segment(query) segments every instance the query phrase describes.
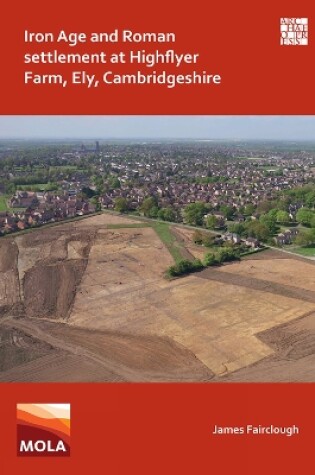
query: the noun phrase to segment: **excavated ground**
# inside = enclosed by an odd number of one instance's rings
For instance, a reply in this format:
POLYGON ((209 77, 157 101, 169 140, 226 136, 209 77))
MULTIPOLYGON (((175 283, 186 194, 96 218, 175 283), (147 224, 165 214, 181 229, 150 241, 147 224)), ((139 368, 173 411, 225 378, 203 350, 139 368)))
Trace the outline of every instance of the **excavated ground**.
MULTIPOLYGON (((152 227, 141 227, 141 222, 123 217, 104 214, 79 221, 41 229, 22 235, 0 239, 0 381, 315 381, 315 267, 313 262, 276 251, 266 251, 248 257, 240 262, 208 269, 196 274, 170 281, 164 279, 164 270, 174 262, 169 252, 152 227)), ((188 255, 201 257, 200 248, 191 243, 191 231, 178 227, 171 229, 178 246, 188 255)))

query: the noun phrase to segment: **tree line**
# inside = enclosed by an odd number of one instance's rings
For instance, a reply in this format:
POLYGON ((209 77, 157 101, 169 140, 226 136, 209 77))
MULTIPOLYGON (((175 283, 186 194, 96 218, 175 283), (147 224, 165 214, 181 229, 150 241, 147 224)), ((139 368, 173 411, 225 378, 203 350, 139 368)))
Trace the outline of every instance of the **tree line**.
POLYGON ((169 267, 166 273, 167 277, 177 277, 200 271, 207 267, 213 266, 217 266, 229 261, 240 260, 240 251, 236 249, 225 247, 227 248, 220 248, 214 252, 210 252, 206 254, 203 261, 199 259, 190 260, 186 259, 181 260, 177 263, 169 267))

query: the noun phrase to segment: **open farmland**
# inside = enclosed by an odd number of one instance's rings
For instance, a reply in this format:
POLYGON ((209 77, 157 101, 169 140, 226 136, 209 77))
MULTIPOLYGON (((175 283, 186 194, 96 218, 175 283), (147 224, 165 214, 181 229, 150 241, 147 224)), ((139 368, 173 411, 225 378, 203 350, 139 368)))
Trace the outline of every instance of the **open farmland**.
MULTIPOLYGON (((155 232, 154 225, 120 216, 103 214, 92 217, 0 240, 0 381, 267 381, 315 381, 315 334, 314 330, 315 298, 315 266, 313 262, 274 251, 267 251, 248 257, 240 262, 209 269, 180 279, 166 280, 163 273, 174 261, 161 233, 155 232)), ((193 231, 171 226, 170 231, 175 240, 172 244, 186 257, 206 253, 205 249, 191 244, 190 236, 193 231)))

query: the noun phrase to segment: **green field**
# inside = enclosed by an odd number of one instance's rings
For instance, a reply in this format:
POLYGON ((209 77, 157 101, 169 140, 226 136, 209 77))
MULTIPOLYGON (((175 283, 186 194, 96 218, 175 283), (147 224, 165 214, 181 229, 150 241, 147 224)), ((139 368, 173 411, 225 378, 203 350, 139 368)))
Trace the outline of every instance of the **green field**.
POLYGON ((281 168, 277 167, 274 167, 270 165, 262 165, 258 167, 259 170, 263 170, 271 172, 277 172, 281 171, 281 168))
POLYGON ((315 245, 307 247, 302 247, 294 249, 292 252, 294 252, 294 253, 309 257, 315 257, 315 245))
POLYGON ((3 212, 8 210, 9 209, 7 205, 7 197, 5 195, 1 195, 0 198, 0 212, 3 212))
POLYGON ((28 190, 32 187, 44 188, 48 185, 44 183, 37 183, 35 184, 30 184, 20 185, 16 185, 17 189, 22 190, 28 190))
POLYGON ((86 172, 86 170, 75 165, 58 165, 56 166, 50 166, 49 169, 50 172, 59 171, 71 171, 86 172))
POLYGON ((55 186, 58 186, 54 183, 47 184, 43 183, 38 183, 38 184, 18 185, 16 185, 16 186, 18 190, 27 191, 48 191, 52 189, 52 184, 53 186, 53 190, 55 190, 55 186))
POLYGON ((64 168, 65 169, 73 170, 77 170, 78 167, 75 165, 58 165, 54 166, 50 166, 49 169, 55 171, 55 170, 59 170, 64 168))
POLYGON ((265 158, 259 157, 237 157, 237 159, 248 160, 262 160, 265 158))
POLYGON ((180 262, 184 257, 181 252, 181 248, 180 245, 173 234, 171 232, 169 224, 157 222, 155 222, 151 225, 156 232, 161 240, 165 245, 174 259, 176 263, 180 262))

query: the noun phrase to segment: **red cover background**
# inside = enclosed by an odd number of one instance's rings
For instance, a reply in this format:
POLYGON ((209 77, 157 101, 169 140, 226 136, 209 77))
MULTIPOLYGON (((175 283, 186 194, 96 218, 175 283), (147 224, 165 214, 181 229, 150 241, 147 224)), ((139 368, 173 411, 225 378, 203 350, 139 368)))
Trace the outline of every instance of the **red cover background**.
MULTIPOLYGON (((197 1, 188 3, 161 0, 155 3, 142 1, 108 3, 97 0, 82 3, 71 1, 42 2, 38 0, 30 0, 17 5, 13 2, 2 5, 0 38, 2 71, 0 76, 1 114, 150 114, 313 114, 315 110, 314 98, 315 6, 311 0, 302 2, 281 0, 222 2, 197 1), (57 73, 84 69, 89 73, 111 69, 110 65, 23 65, 23 53, 43 50, 42 44, 24 46, 24 31, 59 33, 62 29, 68 32, 112 32, 115 28, 144 32, 176 32, 176 44, 129 44, 132 49, 161 50, 174 49, 179 52, 200 52, 200 61, 195 66, 195 70, 221 74, 223 83, 219 86, 199 85, 192 86, 182 85, 170 90, 163 86, 105 86, 88 90, 84 85, 67 88, 47 86, 24 85, 24 69, 32 70, 36 73, 57 73), (280 46, 280 17, 309 17, 309 46, 280 46)), ((78 47, 77 51, 119 50, 121 45, 102 45, 84 44, 78 47)), ((47 45, 45 50, 52 50, 56 45, 59 52, 74 52, 74 48, 60 43, 47 45)), ((189 65, 180 70, 167 66, 168 73, 188 73, 195 65, 189 65)), ((138 69, 116 64, 115 71, 125 73, 138 69)), ((154 68, 141 68, 148 73, 154 68)))
POLYGON ((214 473, 219 474, 305 474, 312 473, 313 457, 314 395, 314 385, 272 384, 114 384, 2 384, 0 414, 1 419, 0 444, 1 448, 0 473, 51 474, 87 473, 132 474, 214 473), (16 458, 16 406, 17 402, 50 402, 71 403, 71 458, 16 458), (240 426, 248 424, 300 425, 300 436, 213 436, 211 432, 214 424, 232 426, 240 426))

